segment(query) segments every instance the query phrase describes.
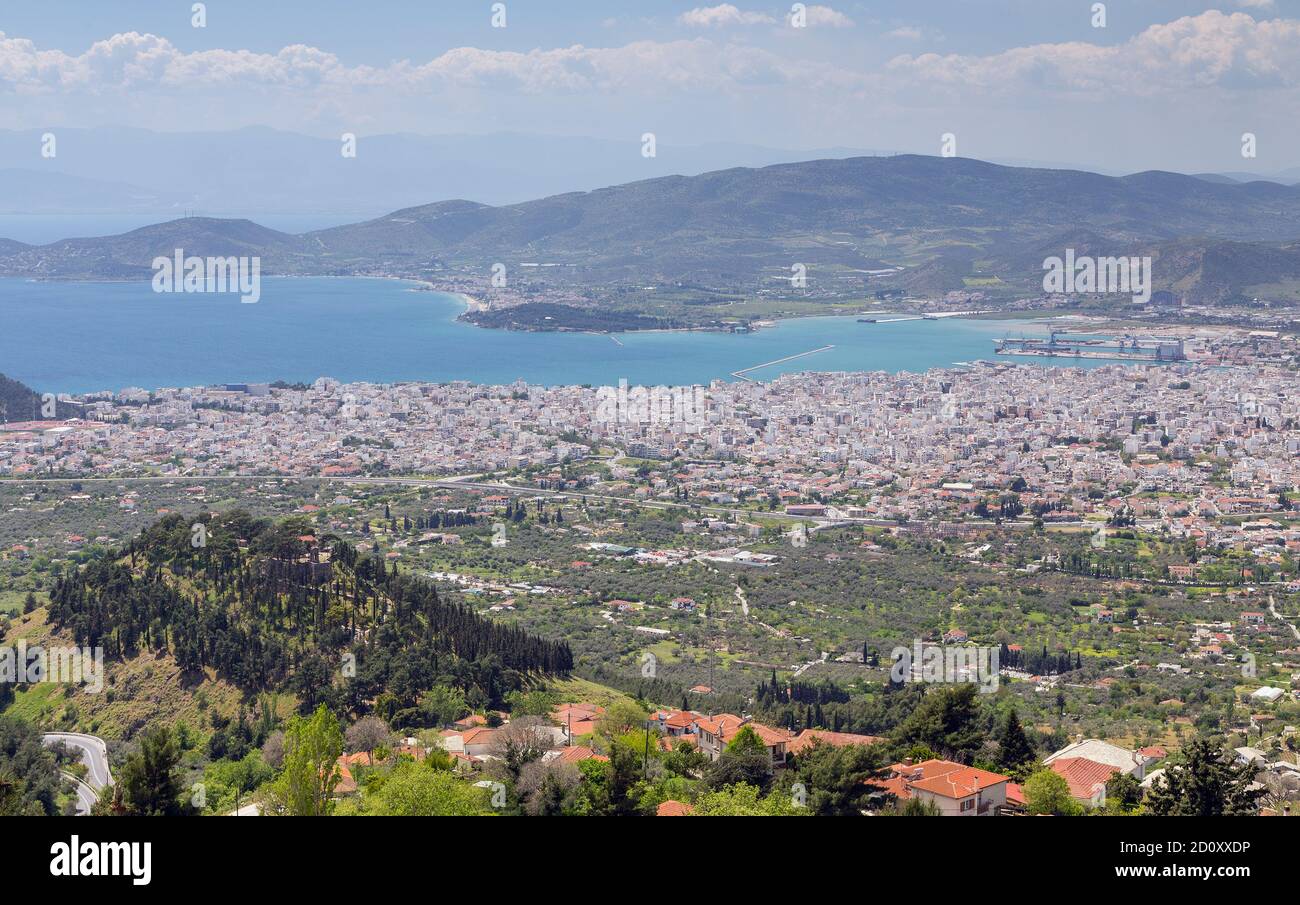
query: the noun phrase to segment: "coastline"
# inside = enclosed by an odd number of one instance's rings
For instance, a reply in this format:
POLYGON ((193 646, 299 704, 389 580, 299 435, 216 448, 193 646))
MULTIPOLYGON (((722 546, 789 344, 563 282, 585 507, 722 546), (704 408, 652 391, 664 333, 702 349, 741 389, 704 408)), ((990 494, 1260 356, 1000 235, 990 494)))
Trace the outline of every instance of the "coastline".
MULTIPOLYGON (((490 309, 488 304, 475 297, 463 292, 452 292, 447 294, 454 296, 464 304, 466 308, 465 313, 472 313, 485 312, 490 309)), ((470 322, 472 326, 479 327, 482 326, 470 322)))

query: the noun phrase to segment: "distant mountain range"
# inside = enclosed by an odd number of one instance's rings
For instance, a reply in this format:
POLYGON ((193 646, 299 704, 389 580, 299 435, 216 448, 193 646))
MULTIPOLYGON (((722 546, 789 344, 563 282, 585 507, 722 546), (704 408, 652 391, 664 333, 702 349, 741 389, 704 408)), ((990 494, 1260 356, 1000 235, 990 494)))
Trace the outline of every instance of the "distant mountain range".
POLYGON ((759 166, 823 157, 844 157, 887 152, 845 148, 789 150, 734 143, 687 146, 660 141, 654 157, 643 157, 639 134, 620 141, 593 138, 509 133, 478 135, 360 135, 354 158, 343 158, 340 139, 322 138, 261 127, 219 132, 161 132, 123 128, 55 129, 56 156, 41 158, 43 130, 0 131, 0 214, 121 214, 152 211, 161 219, 186 213, 222 218, 330 213, 365 219, 411 203, 412 199, 466 198, 495 205, 672 174, 697 174, 730 166, 759 166))
POLYGON ((182 209, 186 197, 177 193, 163 193, 122 182, 107 181, 45 170, 12 168, 0 170, 0 213, 30 213, 74 211, 109 211, 125 213, 182 209))
POLYGON ((1196 174, 1198 178, 1213 181, 1229 183, 1247 183, 1257 181, 1275 182, 1286 185, 1300 185, 1300 166, 1272 174, 1263 175, 1238 172, 1196 174))
POLYGON ((501 206, 456 200, 405 208, 378 218, 297 236, 261 227, 251 221, 188 217, 105 238, 66 240, 41 247, 0 245, 0 274, 50 278, 145 278, 155 256, 171 256, 178 247, 196 255, 261 255, 263 272, 293 274, 390 273, 436 279, 440 273, 481 274, 485 287, 495 262, 537 285, 588 289, 629 282, 740 289, 788 287, 792 264, 805 264, 814 290, 818 279, 851 285, 897 284, 921 293, 960 289, 975 278, 1031 288, 1041 277, 1042 258, 1074 246, 1079 253, 1154 256, 1157 288, 1175 288, 1194 300, 1215 301, 1241 296, 1250 286, 1300 278, 1300 187, 1260 181, 1241 184, 1157 171, 1117 177, 1077 171, 1007 167, 970 159, 902 156, 817 160, 658 178, 501 206), (877 273, 901 266, 898 275, 877 273))

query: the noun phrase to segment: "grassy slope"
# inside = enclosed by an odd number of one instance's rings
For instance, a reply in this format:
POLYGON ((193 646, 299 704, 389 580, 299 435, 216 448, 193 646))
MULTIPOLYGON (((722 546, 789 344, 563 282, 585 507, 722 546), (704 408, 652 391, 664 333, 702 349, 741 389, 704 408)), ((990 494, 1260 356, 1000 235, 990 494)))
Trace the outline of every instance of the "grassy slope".
MULTIPOLYGON (((174 726, 181 721, 200 734, 209 732, 211 711, 230 716, 237 714, 243 693, 208 670, 199 675, 183 675, 171 656, 144 652, 125 662, 106 662, 107 678, 103 692, 97 694, 50 683, 30 686, 19 692, 11 712, 43 727, 85 731, 110 739, 124 739, 146 725, 159 722, 174 726)), ((74 641, 67 632, 56 632, 45 621, 46 613, 43 608, 27 616, 17 618, 2 643, 12 645, 21 637, 30 645, 71 645, 74 641)), ((277 706, 282 716, 291 713, 296 703, 290 695, 278 695, 277 706)))

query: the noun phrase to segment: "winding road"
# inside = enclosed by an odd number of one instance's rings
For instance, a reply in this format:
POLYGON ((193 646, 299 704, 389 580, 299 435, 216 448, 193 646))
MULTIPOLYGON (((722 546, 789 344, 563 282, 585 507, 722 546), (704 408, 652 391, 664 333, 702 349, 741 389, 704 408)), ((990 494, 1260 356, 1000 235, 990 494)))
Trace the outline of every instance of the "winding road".
POLYGON ((1300 628, 1279 613, 1276 608, 1274 597, 1270 593, 1269 600, 1269 613, 1276 619, 1288 627, 1296 639, 1300 641, 1300 628))
POLYGON ((81 752, 81 761, 88 768, 85 781, 66 771, 62 774, 74 783, 78 800, 77 815, 88 815, 103 788, 113 783, 109 766, 106 743, 100 738, 92 735, 77 733, 54 732, 42 735, 43 744, 49 746, 60 742, 81 752))

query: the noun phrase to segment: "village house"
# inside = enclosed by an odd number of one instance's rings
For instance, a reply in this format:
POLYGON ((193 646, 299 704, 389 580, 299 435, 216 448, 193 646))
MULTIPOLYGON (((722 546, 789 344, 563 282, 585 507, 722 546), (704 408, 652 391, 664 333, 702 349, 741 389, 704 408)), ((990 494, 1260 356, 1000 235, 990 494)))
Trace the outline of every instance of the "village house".
POLYGON ((792 737, 787 731, 766 726, 732 714, 720 714, 713 717, 696 716, 694 723, 699 750, 711 760, 716 761, 729 744, 745 728, 752 730, 768 750, 772 766, 779 767, 785 765, 787 754, 787 746, 792 737))
POLYGON ((916 799, 938 808, 942 816, 997 816, 1006 808, 1009 777, 945 760, 933 759, 914 764, 903 762, 890 767, 891 776, 882 782, 875 783, 882 791, 890 793, 899 802, 916 799))
MULTIPOLYGON (((1139 752, 1132 751, 1099 739, 1079 739, 1044 759, 1043 764, 1055 770, 1056 762, 1082 759, 1111 768, 1115 772, 1131 775, 1140 780, 1145 777, 1147 769, 1160 758, 1139 752)), ((1075 766, 1075 772, 1086 772, 1085 766, 1075 766)), ((1068 764, 1061 769, 1069 769, 1068 764)))

